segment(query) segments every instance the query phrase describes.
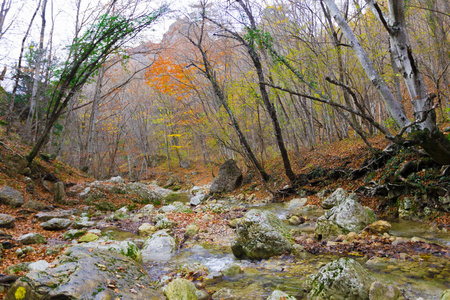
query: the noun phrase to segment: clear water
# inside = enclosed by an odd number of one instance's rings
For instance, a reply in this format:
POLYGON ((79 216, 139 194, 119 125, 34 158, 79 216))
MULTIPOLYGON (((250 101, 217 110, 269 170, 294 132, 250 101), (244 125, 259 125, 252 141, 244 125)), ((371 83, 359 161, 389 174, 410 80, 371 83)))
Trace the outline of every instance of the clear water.
MULTIPOLYGON (((266 299, 276 289, 282 290, 294 296, 298 299, 305 299, 305 294, 302 287, 307 276, 316 273, 321 266, 340 257, 333 255, 315 255, 307 253, 301 258, 291 256, 277 257, 260 261, 238 260, 232 255, 229 245, 206 244, 200 245, 188 240, 185 247, 175 253, 169 261, 154 262, 143 265, 156 285, 161 285, 169 278, 181 273, 183 266, 194 263, 200 264, 207 268, 207 274, 197 281, 193 281, 199 289, 204 289, 211 294, 223 288, 231 289, 234 295, 240 299, 266 299), (219 272, 233 264, 238 264, 243 269, 243 273, 232 276, 224 276, 219 272)), ((437 257, 428 255, 414 257, 414 261, 405 261, 393 259, 381 259, 375 264, 365 264, 367 259, 363 258, 355 258, 365 265, 373 277, 386 284, 393 284, 401 289, 407 299, 438 299, 446 289, 450 289, 450 263, 448 258, 437 257)), ((450 234, 430 230, 430 225, 417 221, 390 220, 392 228, 389 234, 408 238, 419 237, 449 247, 450 243, 450 234)), ((274 204, 247 207, 270 210, 283 220, 291 211, 287 210, 284 204, 274 204)), ((136 236, 117 232, 118 238, 139 238, 136 236)))

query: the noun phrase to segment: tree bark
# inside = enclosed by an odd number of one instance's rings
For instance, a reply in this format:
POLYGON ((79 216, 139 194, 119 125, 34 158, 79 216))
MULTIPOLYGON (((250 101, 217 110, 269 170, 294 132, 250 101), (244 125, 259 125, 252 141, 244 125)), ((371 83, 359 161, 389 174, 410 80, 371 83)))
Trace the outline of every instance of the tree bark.
MULTIPOLYGON (((244 45, 252 61, 258 76, 258 83, 261 97, 272 122, 274 128, 276 141, 282 158, 286 176, 288 177, 292 185, 296 185, 297 181, 297 178, 293 172, 288 154, 284 141, 282 131, 278 119, 277 113, 274 106, 270 100, 270 99, 265 82, 266 82, 260 56, 255 49, 256 46, 254 42, 250 44, 246 42, 242 44, 244 45)), ((257 29, 255 19, 248 6, 241 0, 236 0, 242 8, 249 19, 250 23, 250 30, 256 31, 257 29)))
POLYGON ((14 119, 14 110, 15 100, 17 92, 19 85, 21 71, 22 65, 23 54, 25 46, 26 39, 27 39, 33 23, 36 16, 39 10, 41 1, 39 1, 36 9, 32 16, 29 24, 28 25, 27 30, 22 40, 20 53, 16 70, 15 79, 13 89, 11 96, 11 100, 6 117, 7 123, 7 127, 6 134, 9 135, 12 127, 12 123, 14 119))
POLYGON ((380 8, 374 0, 366 0, 370 8, 389 34, 391 45, 394 50, 394 59, 407 87, 413 107, 415 120, 411 123, 407 118, 405 112, 385 83, 376 71, 367 54, 360 44, 357 38, 343 17, 333 0, 324 0, 331 14, 338 24, 352 47, 365 72, 377 89, 390 113, 399 125, 403 127, 397 135, 394 141, 405 144, 402 134, 408 131, 410 140, 406 145, 419 145, 437 162, 441 164, 450 164, 450 141, 441 133, 436 125, 436 121, 433 102, 434 95, 429 94, 422 76, 415 61, 407 35, 404 14, 404 0, 389 0, 390 19, 386 18, 380 8))
POLYGON ((203 68, 196 66, 205 76, 210 82, 213 88, 215 94, 225 109, 231 121, 233 127, 235 131, 238 136, 240 143, 245 150, 245 153, 259 173, 263 181, 267 181, 269 178, 269 176, 258 161, 246 139, 240 127, 238 122, 229 106, 224 93, 217 81, 214 71, 211 66, 206 52, 203 48, 202 44, 203 40, 204 28, 204 19, 201 25, 200 32, 197 42, 188 36, 187 37, 192 44, 198 49, 201 55, 202 60, 203 68))
POLYGON ((26 126, 27 136, 31 138, 32 125, 32 121, 35 116, 37 123, 38 121, 37 96, 41 78, 41 68, 42 58, 44 54, 44 41, 46 22, 45 14, 46 12, 47 0, 43 0, 42 4, 41 13, 41 27, 39 43, 36 61, 35 63, 34 76, 32 91, 30 102, 30 107, 28 115, 27 122, 26 126))
POLYGON ((352 47, 366 74, 377 89, 383 99, 388 110, 398 124, 403 127, 408 124, 408 118, 384 80, 383 80, 375 69, 369 57, 350 27, 342 15, 334 1, 335 0, 324 0, 324 1, 330 12, 330 13, 336 21, 352 47))
POLYGON ((95 90, 88 127, 88 135, 86 145, 86 152, 83 158, 81 166, 82 169, 88 170, 90 165, 91 157, 93 150, 93 146, 95 139, 95 127, 97 120, 98 111, 101 95, 101 91, 103 83, 103 79, 105 71, 105 67, 103 66, 99 69, 99 73, 97 79, 95 90))

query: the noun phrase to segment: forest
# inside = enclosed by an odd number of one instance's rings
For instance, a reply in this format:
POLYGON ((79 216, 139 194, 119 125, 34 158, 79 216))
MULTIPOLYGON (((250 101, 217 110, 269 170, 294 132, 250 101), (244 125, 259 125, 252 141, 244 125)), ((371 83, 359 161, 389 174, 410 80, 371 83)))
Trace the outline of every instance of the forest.
POLYGON ((0 295, 8 299, 438 299, 449 299, 450 193, 450 6, 447 0, 207 0, 178 1, 134 0, 0 0, 0 295), (88 276, 89 270, 67 264, 71 259, 97 266, 92 287, 84 287, 76 277, 88 276), (69 279, 54 283, 60 271, 69 279))
POLYGON ((418 146, 441 164, 449 164, 447 140, 440 135, 438 125, 448 121, 449 16, 447 1, 422 1, 393 4, 381 2, 342 3, 340 21, 335 20, 336 7, 325 1, 293 1, 217 3, 196 2, 181 11, 171 11, 169 5, 153 8, 144 3, 114 2, 86 8, 81 1, 75 1, 70 8, 76 13, 73 25, 66 24, 66 39, 72 42, 58 50, 53 32, 58 22, 58 5, 42 0, 34 4, 34 14, 21 25, 22 35, 10 15, 16 3, 4 0, 2 7, 2 45, 15 44, 14 52, 5 52, 2 80, 7 88, 2 91, 1 114, 3 125, 36 149, 29 156, 30 161, 42 150, 97 178, 107 178, 118 173, 136 181, 149 175, 152 166, 163 160, 169 171, 185 160, 194 160, 204 164, 218 164, 225 158, 236 158, 249 168, 259 170, 265 179, 269 175, 267 162, 281 156, 285 174, 292 184, 296 181, 290 156, 298 158, 301 148, 314 149, 322 144, 354 137, 363 139, 368 148, 373 148, 367 138, 379 134, 400 145, 418 146), (142 33, 159 26, 162 18, 175 19, 159 42, 147 41, 142 33), (401 34, 393 34, 394 26, 401 34))

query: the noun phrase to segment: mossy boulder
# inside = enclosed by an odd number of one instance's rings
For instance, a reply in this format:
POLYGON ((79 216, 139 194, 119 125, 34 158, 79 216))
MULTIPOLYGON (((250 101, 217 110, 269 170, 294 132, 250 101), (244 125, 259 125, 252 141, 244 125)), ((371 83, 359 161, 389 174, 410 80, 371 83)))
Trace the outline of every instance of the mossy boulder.
POLYGON ((241 267, 239 265, 235 264, 231 264, 222 270, 221 273, 226 276, 234 276, 242 273, 243 272, 241 267))
POLYGON ((399 198, 397 201, 398 213, 400 218, 405 219, 409 219, 413 218, 418 209, 419 204, 415 200, 408 197, 403 197, 405 198, 399 198))
POLYGON ((45 210, 47 206, 41 202, 34 200, 31 200, 27 201, 23 207, 23 208, 28 209, 34 210, 37 211, 41 211, 45 210))
POLYGON ((46 238, 41 234, 37 233, 29 233, 24 235, 23 235, 18 238, 18 242, 24 245, 37 244, 46 244, 47 242, 46 238))
POLYGON ((164 299, 163 294, 148 287, 152 281, 140 264, 128 257, 105 250, 96 249, 92 251, 86 247, 76 246, 67 249, 52 265, 56 266, 42 271, 36 270, 32 271, 18 279, 10 288, 4 299, 9 300, 25 299, 30 300, 55 299, 164 299), (107 288, 108 282, 115 288, 107 288), (140 285, 147 288, 139 288, 140 285))
POLYGON ((155 208, 153 204, 148 204, 146 205, 140 209, 140 212, 144 214, 144 215, 148 215, 153 213, 155 208))
POLYGON ((168 300, 197 300, 196 289, 195 285, 191 282, 185 279, 177 278, 169 283, 164 289, 164 293, 168 300))
POLYGON ((353 259, 349 258, 341 258, 341 259, 331 262, 319 269, 318 274, 309 276, 307 284, 309 292, 307 296, 308 300, 330 299, 337 300, 369 300, 369 290, 371 285, 374 280, 373 279, 366 269, 353 259))
POLYGON ((0 214, 0 228, 14 228, 15 224, 15 218, 10 215, 6 214, 0 214))
POLYGON ((142 262, 142 257, 141 252, 138 248, 136 244, 130 241, 117 241, 113 240, 103 241, 97 240, 97 241, 81 244, 81 246, 86 247, 90 249, 106 250, 112 253, 120 254, 128 257, 140 263, 142 262))
POLYGON ((65 187, 64 182, 60 181, 53 184, 54 201, 57 203, 63 204, 67 204, 66 202, 66 198, 65 187))
POLYGON ((187 206, 183 203, 178 201, 176 201, 171 204, 163 206, 159 209, 159 212, 164 213, 170 212, 179 213, 192 213, 192 210, 187 206))
POLYGON ((55 231, 57 231, 65 229, 69 227, 72 223, 72 221, 68 219, 58 218, 54 218, 40 224, 44 230, 55 231))
POLYGON ((403 300, 405 299, 402 294, 402 293, 399 289, 399 288, 393 285, 386 285, 378 281, 376 281, 372 283, 372 284, 369 291, 369 299, 372 300, 403 300))
POLYGON ((282 254, 286 252, 291 252, 293 241, 292 237, 287 229, 277 217, 272 213, 267 211, 252 209, 242 218, 238 222, 235 229, 235 237, 231 244, 233 254, 238 258, 263 259, 282 254))
POLYGON ((209 193, 212 194, 217 193, 230 192, 234 190, 240 186, 242 182, 243 176, 242 172, 237 165, 236 161, 230 159, 221 165, 219 169, 218 176, 214 178, 214 179, 211 185, 209 193))
POLYGON ((143 223, 138 229, 139 235, 144 236, 149 236, 156 232, 157 230, 158 229, 154 226, 148 223, 143 223))
POLYGON ((78 240, 81 243, 87 243, 95 241, 99 239, 99 236, 93 233, 88 233, 84 235, 78 240))
POLYGON ((4 186, 0 187, 0 203, 8 205, 12 207, 19 207, 23 205, 24 204, 24 200, 23 196, 21 192, 9 186, 4 186))
POLYGON ((195 235, 199 232, 199 226, 197 224, 193 223, 190 223, 186 228, 185 232, 185 236, 190 237, 194 236, 195 235))
POLYGON ((174 222, 170 221, 164 214, 159 214, 155 217, 154 221, 156 222, 155 226, 158 230, 163 229, 169 229, 173 227, 175 225, 174 222))
POLYGON ((327 238, 331 236, 337 236, 341 234, 346 234, 350 232, 358 232, 365 228, 368 225, 376 221, 376 216, 371 209, 363 206, 355 200, 349 198, 337 206, 334 207, 317 220, 315 232, 318 239, 327 238))
MULTIPOLYGON (((78 238, 82 236, 86 233, 86 230, 80 229, 71 229, 64 233, 63 238, 66 240, 70 240, 78 238)), ((98 239, 98 236, 97 237, 98 239)))

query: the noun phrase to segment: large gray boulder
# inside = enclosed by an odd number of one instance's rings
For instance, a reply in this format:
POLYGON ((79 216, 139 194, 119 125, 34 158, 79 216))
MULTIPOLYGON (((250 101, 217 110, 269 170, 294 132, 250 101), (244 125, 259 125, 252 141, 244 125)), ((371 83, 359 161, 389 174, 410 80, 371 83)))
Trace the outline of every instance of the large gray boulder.
POLYGON ((190 205, 194 206, 198 206, 198 205, 202 204, 203 200, 207 197, 207 195, 202 193, 200 193, 196 195, 191 197, 190 200, 190 205))
POLYGON ((103 250, 92 250, 85 247, 76 246, 67 249, 59 258, 52 263, 53 267, 41 271, 37 270, 31 271, 13 284, 6 295, 5 300, 27 299, 31 300, 52 299, 90 299, 94 300, 107 299, 164 299, 163 294, 148 287, 152 281, 140 264, 128 257, 103 250))
POLYGON ((37 211, 41 211, 45 210, 47 206, 41 202, 39 201, 33 200, 29 200, 24 204, 23 208, 28 209, 34 210, 37 211))
POLYGON ((19 207, 23 205, 24 204, 24 200, 23 196, 21 192, 9 186, 4 186, 0 187, 0 203, 8 205, 14 207, 19 207))
POLYGON ((0 214, 0 228, 14 228, 15 224, 15 218, 7 214, 0 214))
POLYGON ((166 231, 160 230, 153 234, 152 236, 145 240, 143 247, 141 250, 142 258, 144 262, 153 261, 165 261, 170 259, 172 255, 176 248, 176 242, 174 238, 169 235, 166 231))
POLYGON ((140 201, 144 203, 145 203, 162 200, 161 199, 166 195, 162 195, 162 193, 159 193, 152 189, 148 186, 140 182, 133 182, 126 185, 126 189, 127 193, 134 193, 138 195, 140 199, 136 199, 132 201, 138 202, 140 201))
POLYGON ((115 176, 117 177, 113 177, 108 180, 108 182, 115 184, 124 184, 125 182, 125 180, 120 176, 115 176))
POLYGON ((242 218, 237 222, 235 230, 235 237, 231 244, 231 247, 234 255, 238 258, 263 259, 282 254, 291 250, 293 242, 292 237, 289 232, 279 219, 272 213, 267 211, 252 209, 242 218))
POLYGON ((209 194, 228 192, 232 191, 239 187, 242 182, 243 177, 242 172, 238 167, 235 160, 230 159, 221 165, 217 177, 215 177, 211 185, 209 194))
POLYGON ((80 229, 92 227, 96 225, 96 222, 94 221, 89 221, 89 217, 82 217, 74 221, 72 225, 74 229, 80 229))
POLYGON ((343 189, 342 188, 338 188, 329 196, 324 200, 322 201, 321 206, 326 209, 330 209, 335 206, 338 205, 346 200, 348 196, 347 192, 343 189))
POLYGON ((348 258, 342 258, 326 265, 321 268, 316 275, 312 275, 308 280, 310 293, 306 296, 308 300, 330 299, 339 300, 369 300, 369 290, 371 285, 374 280, 371 276, 359 263, 352 259, 348 258))
POLYGON ((376 221, 376 217, 374 213, 371 209, 364 207, 353 199, 347 198, 345 201, 328 211, 317 220, 315 232, 318 239, 326 238, 332 236, 336 236, 342 234, 346 234, 350 232, 358 232, 365 228, 368 225, 376 221))
POLYGON ((13 155, 6 155, 3 161, 9 174, 13 175, 13 176, 17 174, 27 174, 31 171, 28 167, 28 162, 26 158, 20 155, 16 154, 11 154, 13 155))

